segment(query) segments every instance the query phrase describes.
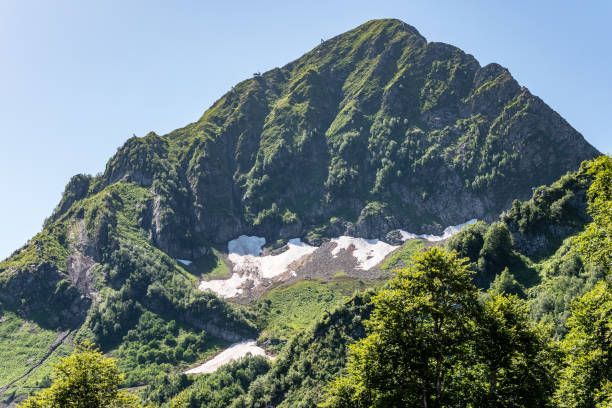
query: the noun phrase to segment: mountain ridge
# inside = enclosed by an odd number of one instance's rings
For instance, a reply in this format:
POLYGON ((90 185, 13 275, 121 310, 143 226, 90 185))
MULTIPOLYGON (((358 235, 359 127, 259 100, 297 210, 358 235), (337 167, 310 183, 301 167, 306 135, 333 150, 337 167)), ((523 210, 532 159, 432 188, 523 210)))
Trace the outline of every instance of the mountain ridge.
MULTIPOLYGON (((143 138, 130 138, 108 162, 102 177, 91 179, 91 193, 120 180, 130 181, 154 191, 156 198, 151 208, 151 240, 163 250, 180 257, 202 252, 206 243, 223 243, 242 234, 263 235, 271 242, 301 236, 310 241, 345 234, 371 238, 384 238, 389 231, 400 228, 421 232, 440 232, 443 227, 474 218, 492 220, 516 198, 528 198, 533 187, 547 184, 598 153, 581 135, 540 99, 518 84, 506 69, 495 63, 481 67, 474 57, 445 43, 429 43, 412 27, 398 20, 373 20, 329 40, 288 64, 242 81, 208 108, 198 121, 160 137, 152 132, 143 138), (426 178, 440 180, 442 188, 432 189, 426 178), (165 221, 164 210, 181 215, 165 221), (191 241, 191 248, 175 243, 191 241), (189 237, 182 236, 177 230, 187 230, 189 237), (190 208, 180 203, 195 202, 190 208)), ((69 183, 63 201, 83 196, 83 179, 80 185, 69 183)), ((55 217, 68 210, 65 204, 58 206, 55 217)))

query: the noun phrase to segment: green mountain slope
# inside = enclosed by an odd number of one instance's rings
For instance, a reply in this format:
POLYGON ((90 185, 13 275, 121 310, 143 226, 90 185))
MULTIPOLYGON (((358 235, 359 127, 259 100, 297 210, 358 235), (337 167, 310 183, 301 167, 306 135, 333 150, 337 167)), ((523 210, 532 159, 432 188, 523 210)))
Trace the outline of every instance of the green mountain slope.
MULTIPOLYGON (((447 44, 429 43, 413 28, 398 20, 374 20, 325 42, 292 63, 241 82, 215 102, 198 121, 161 137, 153 133, 129 139, 108 162, 104 173, 96 176, 76 175, 69 182, 60 202, 39 233, 0 264, 0 347, 11 368, 0 384, 0 405, 45 384, 50 362, 69 351, 72 339, 91 338, 106 352, 120 358, 120 367, 129 372, 126 385, 136 386, 148 383, 160 372, 178 372, 234 340, 258 336, 257 313, 196 289, 198 279, 175 258, 202 259, 207 255, 223 268, 214 251, 242 233, 263 236, 270 243, 298 236, 312 242, 341 234, 382 239, 398 227, 416 232, 440 232, 442 227, 475 218, 492 221, 517 198, 527 199, 535 186, 550 183, 598 153, 582 136, 541 100, 516 83, 507 70, 494 63, 483 67, 471 56, 447 44), (30 345, 20 328, 30 326, 35 338, 30 345), (32 343, 48 350, 35 352, 32 343)), ((526 261, 520 268, 532 277, 533 267, 526 261)), ((558 249, 556 241, 541 251, 558 249)))
MULTIPOLYGON (((579 171, 567 174, 549 186, 540 186, 529 200, 515 202, 510 210, 502 215, 499 223, 488 224, 480 223, 467 227, 448 241, 446 246, 473 260, 471 267, 477 274, 476 279, 483 289, 509 293, 516 290, 521 297, 526 298, 533 320, 553 324, 550 328, 554 337, 564 336, 567 330, 565 324, 570 312, 570 303, 593 288, 596 282, 604 278, 606 270, 585 263, 580 255, 570 244, 573 237, 584 229, 590 218, 585 212, 586 204, 585 192, 592 181, 583 165, 579 171), (491 247, 490 238, 502 224, 512 236, 510 246, 500 259, 493 259, 490 252, 482 252, 483 246, 491 247), (526 243, 539 244, 537 253, 526 243), (478 261, 488 255, 488 263, 478 261), (508 267, 507 273, 499 272, 508 267)), ((372 310, 370 290, 356 295, 330 313, 324 313, 306 330, 296 335, 291 339, 267 372, 262 373, 256 378, 249 377, 248 390, 237 371, 249 360, 228 367, 225 371, 193 382, 179 377, 170 377, 156 383, 145 392, 145 396, 164 407, 182 401, 186 407, 200 407, 205 396, 225 396, 222 406, 262 408, 270 406, 279 407, 315 407, 321 400, 325 387, 329 380, 341 374, 347 357, 347 346, 366 335, 361 321, 368 318, 372 310), (231 392, 239 380, 241 385, 239 392, 231 392), (164 398, 159 398, 162 389, 166 391, 164 398)))
POLYGON ((345 234, 383 238, 388 231, 398 228, 419 232, 439 232, 443 226, 457 224, 471 218, 492 220, 516 198, 528 198, 532 187, 550 183, 569 170, 575 170, 581 161, 598 154, 568 123, 525 88, 520 86, 506 69, 494 63, 483 67, 471 56, 448 44, 429 43, 413 28, 398 20, 375 20, 325 42, 292 63, 241 82, 212 105, 198 121, 162 137, 152 133, 143 138, 131 138, 108 163, 103 175, 90 179, 80 178, 71 182, 52 219, 67 211, 71 202, 87 195, 87 187, 95 192, 119 180, 130 181, 153 191, 146 225, 156 246, 177 257, 198 256, 210 242, 223 244, 241 234, 253 234, 266 237, 268 242, 297 236, 345 234))

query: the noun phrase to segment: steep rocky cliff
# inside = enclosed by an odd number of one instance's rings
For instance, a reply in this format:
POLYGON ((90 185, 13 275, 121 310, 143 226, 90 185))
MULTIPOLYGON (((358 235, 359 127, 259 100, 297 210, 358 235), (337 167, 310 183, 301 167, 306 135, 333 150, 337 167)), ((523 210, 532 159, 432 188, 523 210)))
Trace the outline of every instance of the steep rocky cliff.
MULTIPOLYGON (((474 218, 492 220, 516 198, 529 198, 533 188, 551 182, 569 170, 575 170, 582 160, 594 157, 598 152, 558 114, 514 80, 508 70, 494 63, 481 67, 474 57, 448 44, 427 42, 414 28, 398 20, 375 20, 327 41, 295 61, 242 82, 220 98, 198 121, 162 137, 152 133, 142 138, 131 138, 108 163, 105 173, 89 182, 91 193, 120 180, 133 182, 154 192, 147 228, 155 245, 179 257, 202 253, 208 243, 223 243, 245 232, 266 237, 270 243, 277 239, 301 236, 307 239, 344 233, 365 237, 383 237, 390 231, 399 227, 417 232, 440 232, 442 227, 474 218)), ((54 217, 67 211, 69 202, 82 196, 86 181, 81 177, 72 180, 54 217)))

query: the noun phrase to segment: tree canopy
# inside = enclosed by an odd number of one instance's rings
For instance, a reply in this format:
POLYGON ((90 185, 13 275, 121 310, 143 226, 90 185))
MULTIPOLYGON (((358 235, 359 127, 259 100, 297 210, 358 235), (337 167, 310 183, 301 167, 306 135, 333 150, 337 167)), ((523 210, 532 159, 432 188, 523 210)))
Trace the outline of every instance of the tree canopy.
MULTIPOLYGON (((609 282, 601 281, 596 287, 578 300, 572 307, 572 314, 567 323, 570 330, 563 342, 563 347, 565 355, 564 367, 561 373, 560 385, 556 395, 560 407, 592 408, 596 407, 597 400, 612 403, 612 388, 610 384, 612 380, 612 288, 609 282)), ((605 407, 610 405, 599 405, 605 407)))
POLYGON ((330 384, 323 407, 392 407, 421 406, 426 408, 456 406, 545 406, 554 390, 554 365, 550 356, 554 351, 548 344, 541 328, 531 323, 526 305, 515 296, 492 294, 479 300, 477 289, 471 281, 472 274, 465 265, 466 259, 459 259, 455 252, 448 252, 435 247, 414 256, 412 267, 397 272, 397 276, 373 299, 374 311, 370 320, 366 322, 368 336, 351 346, 346 375, 339 377, 330 384))
POLYGON ((77 345, 74 353, 68 357, 60 359, 55 369, 53 382, 51 386, 38 394, 30 397, 21 404, 18 408, 141 408, 137 397, 119 390, 119 386, 124 377, 117 368, 115 360, 104 356, 93 344, 86 342, 77 345))
POLYGON ((588 172, 595 177, 588 191, 588 210, 594 221, 588 225, 584 233, 582 233, 578 239, 578 245, 585 258, 589 261, 601 265, 609 271, 612 269, 612 157, 608 156, 601 156, 588 164, 588 172))

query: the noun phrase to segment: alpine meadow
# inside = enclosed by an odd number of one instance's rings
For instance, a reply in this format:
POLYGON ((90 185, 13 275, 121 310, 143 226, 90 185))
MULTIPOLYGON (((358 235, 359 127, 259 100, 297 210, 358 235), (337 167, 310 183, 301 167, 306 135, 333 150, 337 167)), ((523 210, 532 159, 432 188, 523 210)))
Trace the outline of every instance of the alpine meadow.
POLYGON ((513 78, 508 69, 494 63, 483 66, 472 56, 449 44, 428 41, 413 27, 397 19, 372 20, 324 42, 294 61, 237 83, 194 122, 167 134, 128 138, 98 175, 78 174, 69 179, 60 201, 37 234, 0 264, 0 407, 51 408, 155 407, 160 408, 284 408, 507 407, 612 408, 612 158, 598 151, 562 117, 513 78))

